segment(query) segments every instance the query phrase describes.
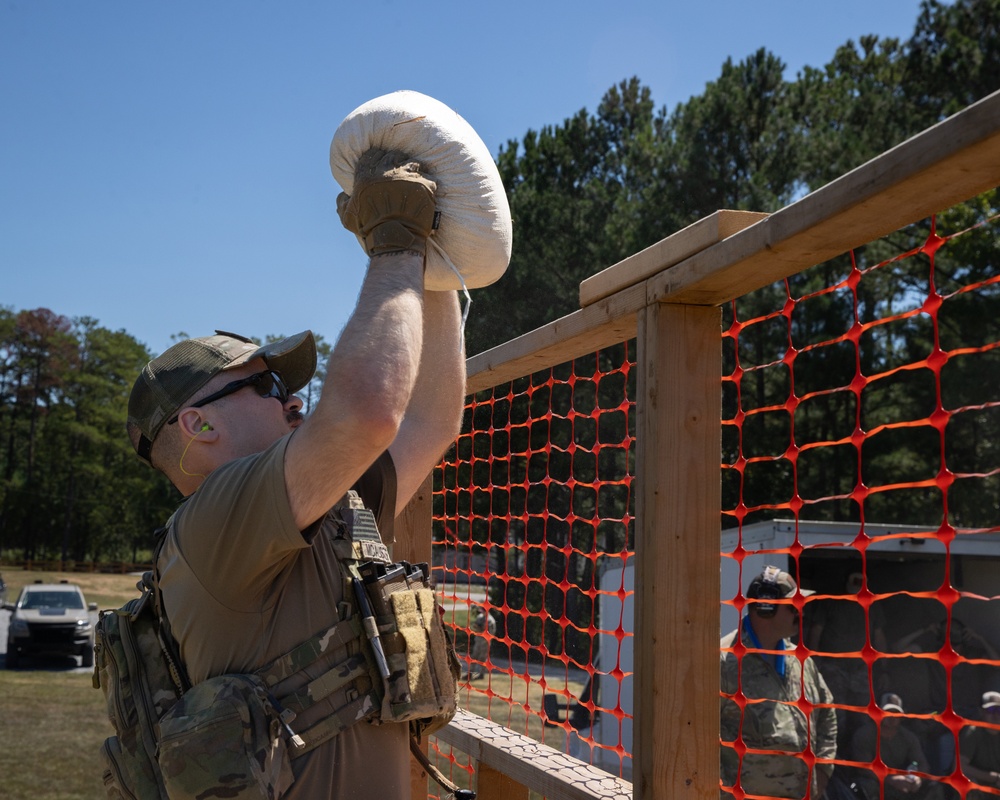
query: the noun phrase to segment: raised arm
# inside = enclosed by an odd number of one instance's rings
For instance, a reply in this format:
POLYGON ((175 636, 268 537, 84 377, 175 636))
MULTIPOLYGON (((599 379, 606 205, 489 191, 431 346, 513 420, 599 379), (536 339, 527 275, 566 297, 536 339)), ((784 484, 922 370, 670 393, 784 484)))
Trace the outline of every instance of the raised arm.
MULTIPOLYGON (((296 524, 303 529, 321 517, 340 498, 371 463, 403 434, 399 449, 404 465, 403 476, 412 493, 412 447, 404 443, 423 434, 406 435, 410 426, 405 424, 411 408, 428 426, 434 413, 421 399, 434 393, 430 368, 420 369, 436 355, 444 356, 447 347, 438 322, 426 323, 423 283, 425 244, 435 221, 434 183, 420 175, 419 166, 400 153, 371 150, 362 156, 356 168, 353 195, 338 197, 338 212, 345 227, 358 235, 371 258, 355 309, 331 354, 321 399, 308 419, 294 432, 285 455, 286 490, 296 524), (425 355, 425 336, 432 340, 425 355)), ((454 426, 454 409, 442 408, 449 428, 454 426)), ((435 299, 429 304, 433 308, 444 305, 435 299)))
POLYGON ((294 519, 301 530, 317 520, 342 496, 369 465, 394 441, 401 427, 417 378, 423 339, 423 260, 421 254, 406 252, 372 258, 355 311, 345 327, 329 359, 322 395, 315 409, 293 435, 286 452, 286 487, 294 519))
POLYGON ((399 431, 389 448, 396 469, 397 481, 397 514, 403 508, 459 433, 464 403, 466 374, 464 346, 462 340, 459 304, 456 292, 424 292, 423 344, 417 378, 399 431))

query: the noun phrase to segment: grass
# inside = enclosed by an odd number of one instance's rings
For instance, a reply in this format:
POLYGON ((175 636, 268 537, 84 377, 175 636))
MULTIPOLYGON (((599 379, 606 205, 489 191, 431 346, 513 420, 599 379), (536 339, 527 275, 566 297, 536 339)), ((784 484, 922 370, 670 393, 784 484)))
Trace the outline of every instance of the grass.
POLYGON ((97 800, 107 797, 102 785, 98 756, 100 744, 114 732, 106 716, 103 692, 92 689, 92 677, 88 674, 42 670, 0 671, 0 716, 3 720, 0 766, 5 797, 9 800, 97 800))
MULTIPOLYGON (((93 688, 91 674, 71 671, 76 662, 68 659, 28 660, 28 669, 0 671, 0 774, 3 785, 3 796, 9 800, 100 800, 106 797, 101 778, 98 756, 100 745, 113 731, 106 714, 103 692, 93 688)), ((8 601, 14 602, 22 586, 35 581, 58 582, 63 579, 80 585, 88 602, 97 602, 100 608, 117 607, 137 594, 135 576, 82 573, 7 571, 3 574, 8 586, 8 601)))
MULTIPOLYGON (((28 661, 28 668, 14 671, 0 670, 0 771, 5 800, 100 800, 106 797, 101 781, 98 751, 101 743, 114 732, 107 718, 103 692, 92 688, 92 674, 71 671, 74 662, 64 660, 28 661)), ((522 676, 494 672, 468 686, 462 685, 458 701, 463 708, 542 741, 560 750, 564 745, 564 731, 556 728, 543 728, 540 716, 543 692, 567 688, 577 697, 583 684, 556 680, 547 672, 548 686, 544 688, 534 679, 527 683, 522 676)), ((15 601, 22 586, 35 581, 58 582, 63 579, 80 585, 88 602, 97 602, 100 609, 117 607, 137 595, 136 576, 89 573, 34 572, 6 570, 9 602, 15 601)), ((458 764, 469 764, 468 757, 456 751, 454 755, 458 764)), ((455 768, 455 778, 460 780, 461 768, 455 768)), ((440 764, 447 774, 448 764, 440 764)), ((466 620, 454 619, 460 625, 466 620)), ((436 795, 438 786, 430 789, 436 795)))

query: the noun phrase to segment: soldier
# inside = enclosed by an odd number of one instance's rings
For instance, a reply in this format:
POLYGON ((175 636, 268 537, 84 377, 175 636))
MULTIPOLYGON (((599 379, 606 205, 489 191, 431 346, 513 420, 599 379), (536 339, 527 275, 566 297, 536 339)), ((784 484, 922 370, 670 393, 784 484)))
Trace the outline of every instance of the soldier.
POLYGON ((790 639, 799 633, 799 613, 790 600, 800 591, 791 575, 770 565, 752 581, 746 595, 751 602, 739 628, 721 639, 721 740, 721 778, 724 786, 734 786, 738 772, 741 787, 745 793, 797 799, 804 797, 811 781, 811 797, 820 798, 833 771, 833 764, 817 763, 812 775, 802 755, 808 749, 818 759, 833 759, 836 755, 837 721, 832 707, 815 707, 808 718, 797 705, 804 685, 806 701, 821 706, 833 703, 832 695, 811 657, 800 661, 793 653, 795 646, 790 639), (735 749, 724 744, 741 738, 748 749, 740 765, 735 749), (740 727, 740 709, 733 697, 741 691, 747 700, 740 727), (738 639, 747 650, 740 660, 732 650, 738 639))
MULTIPOLYGON (((352 198, 342 194, 337 203, 345 227, 363 237, 370 260, 357 304, 328 361, 322 397, 307 417, 295 392, 307 385, 316 370, 316 346, 310 331, 259 348, 244 337, 223 333, 181 342, 151 362, 136 381, 129 402, 128 430, 138 456, 165 474, 187 499, 171 520, 157 564, 165 610, 191 680, 195 685, 216 676, 257 671, 338 622, 352 590, 342 577, 336 547, 337 517, 328 513, 353 488, 373 512, 383 536, 392 541, 392 524, 459 430, 466 381, 460 310, 457 294, 424 289, 425 245, 434 225, 436 184, 421 174, 421 166, 400 154, 371 150, 359 159, 352 198)), ((293 761, 294 782, 284 797, 404 800, 410 797, 409 729, 406 723, 370 724, 368 709, 363 718, 293 761)), ((347 712, 357 693, 349 686, 336 688, 294 720, 300 731, 347 712)), ((354 641, 330 641, 316 669, 327 669, 351 657, 354 641)), ((293 276, 276 269, 273 287, 261 287, 262 309, 276 288, 302 292, 293 276)), ((225 282, 243 279, 238 275, 214 276, 219 298, 225 298, 225 282)), ((329 302, 344 303, 343 291, 333 285, 329 302)))
MULTIPOLYGON (((852 738, 850 759, 862 762, 874 762, 878 759, 891 770, 882 781, 885 800, 929 800, 942 798, 942 784, 925 777, 932 769, 918 736, 903 726, 904 714, 903 702, 899 695, 894 693, 884 693, 877 704, 886 713, 876 729, 873 723, 859 729, 852 738)), ((878 776, 870 770, 860 770, 859 782, 870 798, 881 798, 878 776)))
MULTIPOLYGON (((982 698, 982 715, 984 721, 998 727, 969 726, 963 730, 960 739, 960 763, 963 774, 975 783, 995 788, 1000 788, 1000 691, 987 691, 982 698)), ((968 793, 968 800, 995 800, 996 796, 980 791, 973 790, 968 793)))

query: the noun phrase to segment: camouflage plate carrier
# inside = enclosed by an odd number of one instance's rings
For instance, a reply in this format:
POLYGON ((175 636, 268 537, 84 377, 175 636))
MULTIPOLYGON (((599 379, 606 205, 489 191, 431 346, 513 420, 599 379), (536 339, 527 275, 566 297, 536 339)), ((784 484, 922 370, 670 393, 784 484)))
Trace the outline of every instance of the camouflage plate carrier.
MULTIPOLYGON (((161 530, 152 570, 137 585, 142 595, 116 610, 101 611, 96 633, 94 687, 103 689, 115 735, 105 740, 101 753, 108 798, 189 798, 210 796, 279 799, 294 780, 290 762, 360 721, 409 723, 413 755, 423 755, 413 740, 444 726, 455 714, 459 666, 430 585, 427 564, 392 563, 372 514, 352 491, 346 504, 334 509, 337 530, 332 539, 346 588, 340 621, 254 673, 218 676, 192 686, 183 667, 162 606, 155 565, 167 528, 161 530), (354 641, 359 643, 350 656, 297 691, 277 698, 271 688, 317 661, 325 653, 354 641), (296 715, 335 692, 347 689, 348 703, 305 730, 295 729, 296 715)), ((437 770, 428 769, 436 780, 444 779, 437 770)))

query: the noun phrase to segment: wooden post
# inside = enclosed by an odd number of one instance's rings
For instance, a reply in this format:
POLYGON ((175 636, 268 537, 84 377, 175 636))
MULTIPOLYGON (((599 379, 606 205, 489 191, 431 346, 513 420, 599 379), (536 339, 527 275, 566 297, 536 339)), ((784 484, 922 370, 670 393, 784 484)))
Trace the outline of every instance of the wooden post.
MULTIPOLYGON (((394 560, 405 560, 411 563, 432 562, 432 479, 430 474, 395 521, 395 543, 392 548, 394 560)), ((411 796, 413 800, 425 800, 428 795, 428 774, 412 755, 410 761, 411 783, 411 796)), ((425 754, 427 750, 426 738, 422 743, 425 754)))
POLYGON ((481 762, 477 766, 477 800, 528 800, 529 790, 509 776, 481 762))
POLYGON ((638 313, 637 482, 635 637, 634 763, 633 782, 636 800, 717 800, 719 783, 719 653, 721 398, 721 311, 717 307, 653 304, 638 313))

